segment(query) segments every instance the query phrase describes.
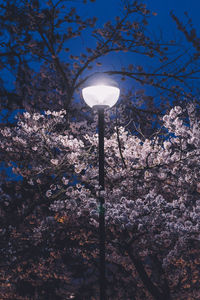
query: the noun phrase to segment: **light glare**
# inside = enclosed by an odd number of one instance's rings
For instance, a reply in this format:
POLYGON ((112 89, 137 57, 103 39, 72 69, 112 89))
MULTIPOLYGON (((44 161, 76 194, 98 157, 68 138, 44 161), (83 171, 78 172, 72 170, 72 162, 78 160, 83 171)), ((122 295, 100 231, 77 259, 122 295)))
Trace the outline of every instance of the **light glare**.
POLYGON ((114 106, 117 101, 119 97, 120 92, 119 88, 113 86, 101 85, 97 85, 93 86, 90 86, 83 89, 82 92, 83 97, 87 105, 91 106, 89 107, 98 106, 107 106, 111 107, 114 106))

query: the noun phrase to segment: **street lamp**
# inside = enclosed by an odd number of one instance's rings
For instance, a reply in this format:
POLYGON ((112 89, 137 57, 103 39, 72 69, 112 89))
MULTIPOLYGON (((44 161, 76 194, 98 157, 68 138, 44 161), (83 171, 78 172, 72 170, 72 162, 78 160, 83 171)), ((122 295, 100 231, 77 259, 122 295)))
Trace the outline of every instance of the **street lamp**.
POLYGON ((119 97, 120 91, 115 82, 109 79, 110 80, 102 80, 98 82, 94 82, 90 85, 86 86, 82 91, 83 99, 85 100, 86 104, 93 108, 93 109, 97 109, 98 113, 98 125, 99 157, 99 184, 100 188, 99 199, 99 235, 100 257, 100 264, 99 268, 100 272, 100 300, 106 300, 106 289, 105 266, 105 225, 104 198, 101 192, 104 190, 104 109, 109 108, 115 105, 119 97))

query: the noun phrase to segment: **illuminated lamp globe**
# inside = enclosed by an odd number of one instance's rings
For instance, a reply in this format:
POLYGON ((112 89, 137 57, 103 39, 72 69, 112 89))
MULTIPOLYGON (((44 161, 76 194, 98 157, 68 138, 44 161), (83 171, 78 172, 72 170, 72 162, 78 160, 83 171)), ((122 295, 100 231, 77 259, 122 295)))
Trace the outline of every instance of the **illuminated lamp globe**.
POLYGON ((120 90, 115 82, 116 81, 110 80, 112 79, 106 80, 105 78, 103 79, 97 80, 96 82, 94 81, 92 82, 82 89, 82 94, 83 98, 87 105, 93 108, 104 108, 109 107, 109 108, 115 105, 119 98, 120 92, 120 90))

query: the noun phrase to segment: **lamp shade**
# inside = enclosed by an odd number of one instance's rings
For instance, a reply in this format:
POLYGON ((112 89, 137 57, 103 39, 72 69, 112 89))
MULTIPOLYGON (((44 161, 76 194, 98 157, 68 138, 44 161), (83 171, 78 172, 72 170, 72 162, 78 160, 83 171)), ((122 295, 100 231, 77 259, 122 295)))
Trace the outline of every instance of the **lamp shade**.
POLYGON ((83 98, 87 105, 88 105, 91 107, 102 107, 100 106, 107 107, 111 107, 115 105, 119 97, 120 93, 120 91, 118 87, 108 85, 100 84, 98 85, 94 85, 83 88, 82 93, 83 98))

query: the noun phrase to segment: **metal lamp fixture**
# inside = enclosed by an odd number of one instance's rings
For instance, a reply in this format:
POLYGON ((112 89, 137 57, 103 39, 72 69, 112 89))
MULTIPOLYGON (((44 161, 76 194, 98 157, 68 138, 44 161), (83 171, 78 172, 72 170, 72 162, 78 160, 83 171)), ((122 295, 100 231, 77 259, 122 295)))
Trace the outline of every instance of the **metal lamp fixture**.
POLYGON ((104 198, 102 195, 101 191, 104 191, 104 109, 109 108, 115 105, 118 99, 120 94, 120 90, 115 82, 109 78, 106 80, 105 78, 101 78, 97 81, 94 81, 87 85, 82 91, 82 95, 87 105, 93 108, 98 110, 98 127, 99 149, 99 184, 100 188, 99 199, 99 231, 100 263, 99 267, 100 273, 100 300, 106 300, 106 287, 105 264, 105 223, 104 198))

